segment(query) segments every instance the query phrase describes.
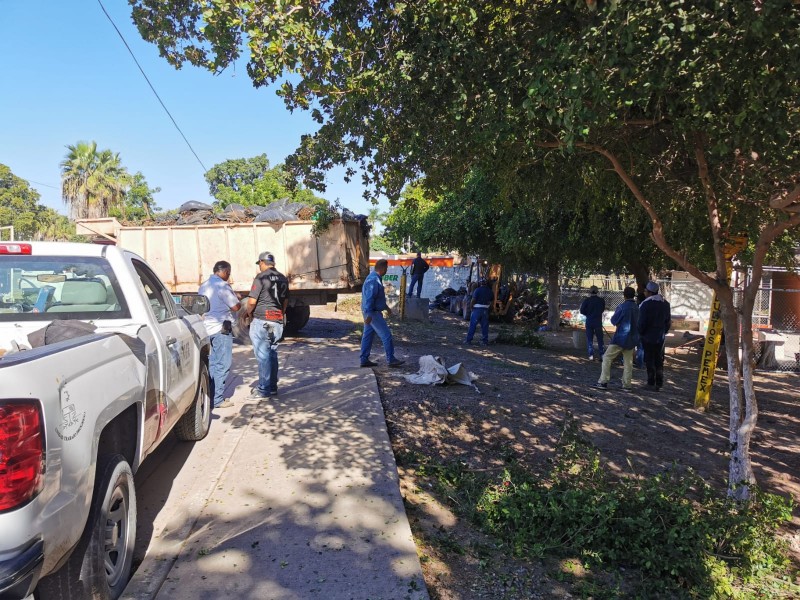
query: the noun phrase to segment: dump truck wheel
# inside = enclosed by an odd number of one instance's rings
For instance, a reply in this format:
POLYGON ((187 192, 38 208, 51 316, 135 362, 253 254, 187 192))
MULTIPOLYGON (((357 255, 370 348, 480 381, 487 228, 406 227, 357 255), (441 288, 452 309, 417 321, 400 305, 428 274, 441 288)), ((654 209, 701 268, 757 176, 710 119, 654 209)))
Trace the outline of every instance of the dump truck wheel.
POLYGON ((310 316, 310 306, 304 305, 297 305, 299 306, 288 307, 286 313, 286 320, 285 333, 290 334, 296 333, 308 323, 310 316))

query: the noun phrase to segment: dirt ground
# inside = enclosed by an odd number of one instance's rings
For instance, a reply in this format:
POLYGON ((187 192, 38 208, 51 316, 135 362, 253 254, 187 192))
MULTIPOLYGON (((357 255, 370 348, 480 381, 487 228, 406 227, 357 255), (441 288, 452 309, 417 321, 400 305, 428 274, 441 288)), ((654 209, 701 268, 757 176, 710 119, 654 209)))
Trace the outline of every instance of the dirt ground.
MULTIPOLYGON (((668 341, 664 387, 658 392, 646 391, 644 370, 634 370, 634 392, 621 391, 621 367, 614 369, 608 391, 592 388, 601 367, 572 346, 572 330, 545 334, 546 349, 533 349, 502 344, 463 346, 467 323, 448 313, 433 311, 429 323, 391 321, 398 356, 408 361, 402 372, 415 372, 420 355, 441 356, 449 366, 459 361, 478 376, 477 391, 467 386, 422 386, 409 384, 394 370, 386 368, 379 340, 373 348, 373 358, 381 362, 376 369, 388 427, 396 457, 413 451, 445 461, 460 460, 476 470, 500 469, 509 455, 539 471, 553 455, 565 414, 571 413, 579 420, 583 434, 598 448, 607 467, 620 474, 654 474, 675 464, 692 468, 721 491, 726 486, 728 410, 727 378, 723 370, 717 370, 710 411, 703 413, 693 408, 699 353, 675 347, 683 342, 680 331, 668 341)), ((469 524, 461 521, 428 491, 411 467, 398 467, 406 505, 431 596, 443 600, 478 598, 580 598, 573 585, 582 567, 575 561, 533 563, 509 560, 492 552, 492 544, 469 524)), ((751 450, 757 481, 767 491, 792 496, 800 504, 800 402, 797 373, 758 373, 756 384, 760 412, 751 450)), ((795 520, 784 532, 791 546, 793 561, 800 567, 800 512, 795 511, 795 520)), ((492 322, 489 331, 497 332, 499 325, 492 322)))

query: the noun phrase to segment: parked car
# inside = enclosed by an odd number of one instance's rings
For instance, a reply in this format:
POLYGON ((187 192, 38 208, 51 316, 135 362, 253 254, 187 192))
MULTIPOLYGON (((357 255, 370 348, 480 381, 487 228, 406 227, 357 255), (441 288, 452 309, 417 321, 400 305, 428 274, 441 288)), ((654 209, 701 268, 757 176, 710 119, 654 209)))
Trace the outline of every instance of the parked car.
POLYGON ((143 258, 117 247, 88 244, 34 242, 0 243, 0 600, 23 599, 35 590, 41 600, 52 598, 118 598, 129 580, 136 527, 136 497, 133 474, 173 428, 181 440, 195 441, 207 436, 211 419, 208 366, 209 340, 200 316, 209 307, 206 297, 184 295, 182 309, 143 258))

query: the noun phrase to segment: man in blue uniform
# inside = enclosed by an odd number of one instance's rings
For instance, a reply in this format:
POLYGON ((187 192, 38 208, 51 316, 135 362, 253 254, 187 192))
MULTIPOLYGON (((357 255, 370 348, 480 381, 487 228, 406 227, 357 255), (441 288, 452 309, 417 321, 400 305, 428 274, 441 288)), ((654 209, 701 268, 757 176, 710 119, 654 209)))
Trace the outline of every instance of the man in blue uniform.
POLYGON ((481 280, 479 287, 474 290, 471 299, 471 315, 470 324, 465 343, 466 345, 471 343, 479 322, 481 326, 482 340, 481 344, 485 346, 488 345, 488 337, 489 311, 494 300, 494 293, 487 280, 481 280))
POLYGON ((623 390, 630 391, 632 378, 634 349, 639 339, 638 329, 639 317, 639 308, 634 300, 635 291, 631 286, 623 289, 624 302, 618 306, 611 318, 611 322, 616 328, 615 333, 603 356, 600 378, 596 386, 601 389, 607 389, 611 371, 612 362, 622 353, 624 363, 622 382, 623 390))
POLYGON ((362 313, 364 321, 364 328, 361 345, 360 367, 372 367, 378 365, 369 359, 374 336, 377 333, 381 340, 385 351, 388 366, 397 367, 405 363, 394 356, 393 337, 383 315, 384 310, 391 316, 391 310, 387 305, 382 279, 388 268, 388 260, 381 259, 376 262, 373 272, 366 278, 362 287, 362 313))
POLYGON ((595 357, 593 345, 593 338, 597 338, 598 350, 597 357, 602 357, 604 350, 604 344, 602 323, 602 319, 605 308, 605 300, 598 296, 598 289, 595 285, 590 287, 590 296, 584 299, 579 309, 580 313, 586 317, 585 325, 587 342, 588 356, 590 360, 594 360, 595 357))

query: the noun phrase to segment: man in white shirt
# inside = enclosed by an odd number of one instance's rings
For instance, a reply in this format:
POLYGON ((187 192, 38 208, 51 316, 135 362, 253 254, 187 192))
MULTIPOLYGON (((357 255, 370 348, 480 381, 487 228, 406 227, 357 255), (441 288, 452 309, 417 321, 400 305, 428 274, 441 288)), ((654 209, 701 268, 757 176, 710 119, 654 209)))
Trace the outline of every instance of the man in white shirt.
POLYGON ((200 286, 198 293, 207 296, 210 302, 210 309, 204 316, 204 323, 210 337, 211 347, 209 362, 213 402, 213 408, 227 408, 233 406, 233 402, 224 399, 224 393, 225 383, 230 371, 232 362, 232 323, 234 319, 233 312, 240 310, 240 301, 228 282, 231 274, 231 264, 225 261, 218 261, 214 266, 212 276, 200 286))

